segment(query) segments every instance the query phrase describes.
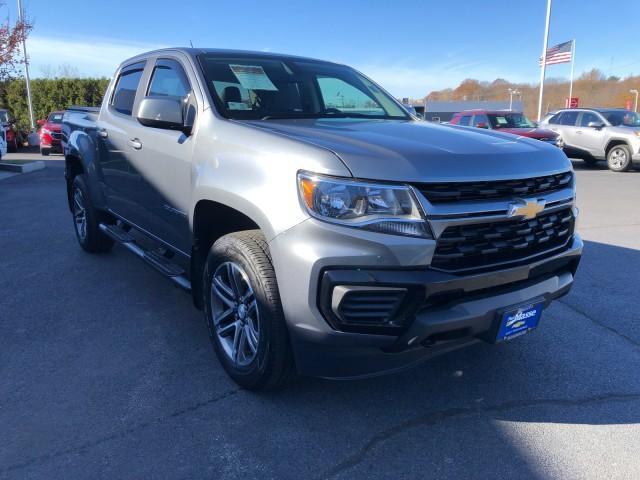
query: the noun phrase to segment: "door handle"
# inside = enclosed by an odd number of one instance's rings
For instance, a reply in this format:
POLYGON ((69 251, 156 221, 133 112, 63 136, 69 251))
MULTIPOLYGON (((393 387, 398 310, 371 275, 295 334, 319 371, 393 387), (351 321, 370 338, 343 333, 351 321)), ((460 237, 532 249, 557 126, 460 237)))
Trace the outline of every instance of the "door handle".
POLYGON ((142 144, 139 139, 135 138, 136 139, 132 139, 128 140, 128 145, 134 149, 139 150, 142 148, 142 144))
POLYGON ((98 136, 102 138, 106 138, 108 137, 108 133, 105 129, 101 129, 97 131, 98 136))
POLYGON ((579 130, 575 132, 577 133, 575 134, 582 134, 583 132, 579 130))

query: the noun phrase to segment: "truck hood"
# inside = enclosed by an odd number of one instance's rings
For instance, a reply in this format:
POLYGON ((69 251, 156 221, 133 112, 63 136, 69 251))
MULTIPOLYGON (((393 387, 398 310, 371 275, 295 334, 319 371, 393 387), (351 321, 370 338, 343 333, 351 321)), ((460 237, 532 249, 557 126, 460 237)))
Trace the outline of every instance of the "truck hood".
POLYGON ((342 119, 298 119, 294 120, 266 120, 246 121, 242 123, 263 129, 301 141, 328 149, 336 154, 356 178, 405 182, 492 180, 521 178, 547 175, 571 169, 571 163, 560 149, 536 140, 480 129, 452 126, 446 126, 417 121, 342 119))

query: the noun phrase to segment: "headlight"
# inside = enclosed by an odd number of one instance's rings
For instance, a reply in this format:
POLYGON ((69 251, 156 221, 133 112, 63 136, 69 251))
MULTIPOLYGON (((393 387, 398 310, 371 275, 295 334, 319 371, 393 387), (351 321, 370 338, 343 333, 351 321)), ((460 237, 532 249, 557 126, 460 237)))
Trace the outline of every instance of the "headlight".
POLYGON ((384 233, 426 238, 433 238, 412 191, 407 186, 385 185, 354 181, 305 173, 298 173, 298 183, 301 200, 311 215, 324 221, 384 233))

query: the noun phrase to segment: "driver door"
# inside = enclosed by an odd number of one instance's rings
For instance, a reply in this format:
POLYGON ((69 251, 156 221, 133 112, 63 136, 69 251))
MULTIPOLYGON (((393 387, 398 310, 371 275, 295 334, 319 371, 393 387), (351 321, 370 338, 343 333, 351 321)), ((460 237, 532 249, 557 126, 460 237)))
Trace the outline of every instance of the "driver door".
POLYGON ((579 121, 579 127, 576 131, 577 141, 580 141, 580 147, 594 156, 601 156, 605 150, 605 145, 606 135, 605 131, 606 127, 597 128, 587 126, 591 122, 595 122, 601 124, 605 124, 604 120, 600 116, 593 112, 582 112, 579 121))

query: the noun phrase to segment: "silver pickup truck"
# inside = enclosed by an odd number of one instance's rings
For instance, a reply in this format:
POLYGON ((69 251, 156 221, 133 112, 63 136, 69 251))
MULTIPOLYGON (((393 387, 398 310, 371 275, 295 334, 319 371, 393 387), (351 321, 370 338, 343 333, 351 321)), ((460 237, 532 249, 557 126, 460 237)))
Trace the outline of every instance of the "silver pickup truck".
POLYGON ((147 53, 125 61, 117 68, 100 109, 73 107, 64 114, 63 134, 68 200, 79 244, 90 253, 106 252, 117 242, 192 294, 195 305, 202 310, 214 349, 226 372, 243 387, 258 390, 280 386, 295 373, 330 378, 355 378, 404 369, 434 355, 481 341, 495 343, 514 338, 537 327, 543 308, 571 289, 583 246, 576 231, 575 180, 570 161, 559 149, 539 141, 478 129, 435 125, 417 120, 377 84, 348 66, 317 60, 274 54, 198 49, 167 49, 147 53))

